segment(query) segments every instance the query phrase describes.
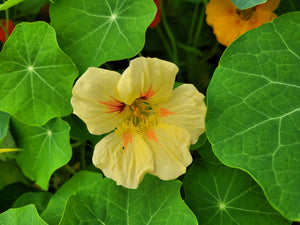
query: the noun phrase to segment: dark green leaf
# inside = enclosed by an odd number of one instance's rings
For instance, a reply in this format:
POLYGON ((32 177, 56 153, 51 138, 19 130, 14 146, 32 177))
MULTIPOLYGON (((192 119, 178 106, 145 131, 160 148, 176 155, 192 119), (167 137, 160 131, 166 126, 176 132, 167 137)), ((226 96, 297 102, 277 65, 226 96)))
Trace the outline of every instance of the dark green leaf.
POLYGON ((241 10, 253 7, 259 4, 265 3, 268 0, 245 0, 247 1, 243 0, 232 0, 232 1, 236 6, 237 8, 241 10))
POLYGON ((300 172, 300 88, 300 11, 283 15, 273 21, 249 32, 237 39, 226 51, 222 57, 219 67, 214 74, 208 90, 208 109, 206 120, 207 137, 212 144, 214 152, 223 163, 230 166, 240 168, 248 172, 259 182, 271 203, 276 208, 285 216, 291 220, 300 220, 300 172))
POLYGON ((194 161, 191 167, 189 168, 184 180, 184 190, 186 199, 185 200, 188 205, 193 211, 197 217, 199 224, 213 225, 220 224, 228 225, 231 224, 240 225, 261 224, 265 225, 269 224, 276 225, 287 225, 292 223, 283 217, 282 217, 279 212, 272 208, 265 197, 263 192, 256 182, 248 175, 243 171, 223 166, 210 164, 200 159, 194 161))
POLYGON ((4 112, 0 112, 0 148, 1 146, 2 140, 3 140, 7 133, 9 126, 10 115, 4 112))

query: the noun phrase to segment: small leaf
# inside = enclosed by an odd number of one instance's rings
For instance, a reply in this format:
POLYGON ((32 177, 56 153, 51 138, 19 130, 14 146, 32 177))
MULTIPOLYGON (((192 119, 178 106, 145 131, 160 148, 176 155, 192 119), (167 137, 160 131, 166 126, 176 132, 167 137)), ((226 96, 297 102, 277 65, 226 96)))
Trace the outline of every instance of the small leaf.
POLYGON ((91 186, 96 185, 100 185, 100 182, 102 182, 102 178, 101 174, 92 172, 85 171, 81 171, 77 173, 73 176, 73 177, 62 186, 61 186, 55 194, 50 200, 48 205, 44 212, 41 215, 44 220, 50 225, 57 225, 59 222, 63 213, 65 205, 67 200, 70 196, 78 191, 83 190, 90 187, 91 186))
POLYGON ((13 208, 19 208, 30 204, 34 204, 39 214, 41 214, 44 210, 53 194, 48 192, 26 192, 15 201, 12 207, 13 208))
POLYGON ((16 138, 18 147, 24 149, 17 156, 17 162, 24 174, 33 180, 35 180, 38 185, 45 190, 48 190, 49 180, 51 175, 56 169, 66 164, 70 160, 72 152, 69 140, 69 134, 70 128, 67 123, 57 118, 49 121, 46 125, 39 127, 25 125, 20 122, 13 120, 12 126, 13 134, 16 138))
POLYGON ((256 182, 248 175, 243 171, 223 166, 210 164, 201 159, 196 159, 188 170, 183 183, 185 195, 185 200, 187 204, 197 216, 199 224, 213 225, 220 224, 236 224, 240 225, 261 224, 284 225, 289 225, 291 222, 282 217, 279 212, 272 208, 265 197, 263 192, 256 182))
POLYGON ((119 225, 126 224, 130 225, 149 224, 179 225, 186 224, 190 225, 197 224, 196 218, 185 204, 181 198, 180 193, 181 182, 177 180, 169 181, 161 181, 155 177, 147 174, 137 190, 132 190, 116 185, 114 181, 106 178, 99 184, 90 187, 73 195, 68 199, 60 225, 66 225, 70 224, 74 225, 83 223, 87 220, 89 224, 96 224, 119 225))
POLYGON ((78 67, 81 73, 85 71, 88 67, 93 66, 97 67, 106 61, 119 60, 134 56, 143 48, 145 40, 145 31, 154 18, 156 11, 156 7, 153 0, 119 0, 115 1, 103 0, 102 1, 96 0, 78 0, 74 1, 60 0, 51 5, 50 10, 51 25, 54 27, 57 33, 59 43, 62 48, 73 60, 78 67))
POLYGON ((214 152, 224 164, 244 170, 251 174, 262 187, 273 207, 277 209, 286 217, 291 220, 300 220, 300 194, 299 190, 300 184, 300 128, 300 15, 300 11, 281 15, 271 23, 267 23, 256 29, 250 31, 238 38, 224 53, 210 83, 207 94, 208 98, 208 109, 206 117, 206 128, 207 136, 212 144, 214 152))
POLYGON ((56 41, 55 31, 47 23, 41 22, 33 23, 22 23, 17 26, 5 44, 0 54, 0 110, 7 112, 29 125, 43 125, 52 118, 63 116, 70 114, 72 110, 70 102, 72 86, 77 74, 77 70, 72 62, 59 48, 56 41))
POLYGON ((250 8, 255 6, 259 4, 261 4, 267 2, 267 0, 245 0, 247 1, 243 0, 232 0, 232 1, 238 9, 242 10, 250 8))
POLYGON ((21 208, 14 209, 10 209, 0 215, 0 224, 7 225, 14 225, 12 224, 19 225, 47 225, 40 217, 34 205, 28 205, 21 208))
POLYGON ((9 9, 10 8, 20 3, 21 2, 25 1, 23 0, 8 0, 6 1, 2 4, 0 4, 0 11, 9 9))

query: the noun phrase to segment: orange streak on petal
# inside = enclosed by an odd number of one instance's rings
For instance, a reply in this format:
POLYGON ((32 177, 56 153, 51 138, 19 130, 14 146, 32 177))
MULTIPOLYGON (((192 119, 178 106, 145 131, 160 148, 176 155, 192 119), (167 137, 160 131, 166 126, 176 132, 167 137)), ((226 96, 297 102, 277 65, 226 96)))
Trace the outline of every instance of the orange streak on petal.
POLYGON ((146 133, 146 136, 151 140, 157 143, 158 145, 159 143, 159 142, 154 131, 150 129, 150 131, 149 129, 146 133))
POLYGON ((132 134, 128 132, 125 132, 123 135, 124 150, 124 153, 126 153, 128 145, 130 142, 132 145, 132 134))
POLYGON ((148 99, 149 98, 153 96, 157 91, 152 90, 152 84, 150 84, 148 91, 147 91, 143 93, 140 91, 140 98, 148 99))
POLYGON ((160 117, 162 117, 170 115, 174 115, 176 113, 171 111, 170 111, 166 108, 161 108, 160 111, 159 115, 160 113, 160 117))
POLYGON ((105 112, 107 113, 119 112, 118 113, 122 112, 125 106, 125 104, 115 99, 112 100, 107 102, 106 102, 98 100, 97 102, 103 104, 107 106, 108 111, 105 112))

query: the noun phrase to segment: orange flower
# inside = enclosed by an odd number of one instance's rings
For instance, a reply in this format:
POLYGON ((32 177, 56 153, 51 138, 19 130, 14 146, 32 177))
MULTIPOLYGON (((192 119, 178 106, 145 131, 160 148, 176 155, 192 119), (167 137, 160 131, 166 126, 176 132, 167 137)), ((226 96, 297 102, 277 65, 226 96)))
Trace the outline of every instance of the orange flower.
MULTIPOLYGON (((0 41, 4 43, 6 40, 6 35, 4 30, 0 27, 0 41)), ((9 36, 12 32, 15 26, 11 20, 9 20, 8 23, 8 34, 9 36)), ((5 28, 7 28, 6 25, 6 20, 0 20, 0 24, 1 22, 5 28)))
POLYGON ((267 2, 245 10, 240 10, 233 4, 231 0, 210 0, 206 7, 206 18, 207 24, 213 27, 213 30, 219 43, 223 45, 228 46, 232 42, 238 37, 247 31, 255 28, 267 22, 269 22, 278 16, 273 12, 278 6, 281 0, 268 0, 267 2))
POLYGON ((155 27, 159 24, 161 20, 160 9, 160 4, 159 0, 154 0, 155 5, 156 3, 157 11, 155 17, 151 24, 149 26, 150 28, 154 28, 155 27))

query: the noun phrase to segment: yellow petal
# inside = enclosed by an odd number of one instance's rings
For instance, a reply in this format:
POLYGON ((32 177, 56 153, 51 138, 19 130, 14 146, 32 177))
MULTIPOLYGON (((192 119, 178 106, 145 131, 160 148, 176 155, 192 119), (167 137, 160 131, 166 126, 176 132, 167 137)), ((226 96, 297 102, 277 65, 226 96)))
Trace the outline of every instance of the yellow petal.
POLYGON ((126 120, 127 108, 123 107, 117 90, 117 84, 119 81, 121 76, 119 73, 102 69, 90 67, 77 81, 73 89, 73 95, 71 102, 74 110, 73 113, 83 120, 87 125, 89 132, 98 135, 109 132, 115 128, 121 121, 126 120))
POLYGON ((113 132, 102 139, 95 147, 93 158, 93 162, 95 166, 101 169, 106 177, 110 178, 116 181, 118 185, 121 185, 127 188, 137 188, 146 173, 153 170, 153 159, 152 152, 143 139, 141 135, 140 135, 135 132, 128 133, 124 132, 123 135, 120 135, 115 132, 113 132))
POLYGON ((135 99, 142 97, 146 99, 150 99, 159 102, 164 100, 171 95, 175 79, 176 74, 178 71, 178 67, 173 63, 162 60, 155 58, 148 58, 140 57, 131 61, 129 66, 123 73, 118 85, 118 90, 120 95, 125 103, 129 105, 132 104, 135 99))
POLYGON ((205 132, 205 121, 206 107, 203 94, 199 93, 193 85, 189 84, 183 84, 175 89, 171 98, 166 102, 160 104, 160 117, 163 123, 173 124, 185 128, 191 135, 191 144, 196 143, 200 135, 205 132))
POLYGON ((191 137, 188 131, 183 128, 177 126, 165 124, 160 124, 148 130, 145 134, 145 138, 146 142, 149 146, 153 152, 154 164, 154 170, 149 173, 157 176, 163 180, 167 180, 174 179, 186 172, 186 167, 192 162, 192 158, 189 150, 190 142, 191 137))

